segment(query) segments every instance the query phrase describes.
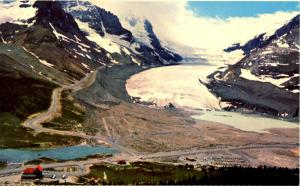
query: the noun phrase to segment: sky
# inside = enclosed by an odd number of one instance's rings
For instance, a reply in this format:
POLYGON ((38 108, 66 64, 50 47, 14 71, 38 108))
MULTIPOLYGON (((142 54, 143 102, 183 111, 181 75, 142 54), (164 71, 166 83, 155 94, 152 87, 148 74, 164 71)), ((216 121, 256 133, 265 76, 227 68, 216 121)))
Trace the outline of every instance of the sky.
POLYGON ((138 17, 141 19, 147 19, 152 23, 154 31, 163 42, 168 43, 174 43, 171 47, 175 48, 180 45, 196 48, 219 49, 223 49, 237 42, 244 43, 258 34, 264 33, 271 34, 277 29, 286 23, 299 13, 299 6, 298 2, 191 2, 183 0, 179 1, 132 1, 128 2, 124 1, 92 1, 96 4, 114 13, 122 20, 126 17, 138 17))
POLYGON ((296 11, 299 9, 298 2, 276 2, 278 1, 269 2, 263 1, 265 2, 250 1, 246 2, 230 1, 224 1, 220 2, 212 1, 192 1, 187 3, 187 9, 189 9, 199 16, 203 16, 219 18, 224 19, 231 17, 244 17, 257 16, 258 14, 273 13, 277 11, 285 11, 287 12, 292 11, 296 11))

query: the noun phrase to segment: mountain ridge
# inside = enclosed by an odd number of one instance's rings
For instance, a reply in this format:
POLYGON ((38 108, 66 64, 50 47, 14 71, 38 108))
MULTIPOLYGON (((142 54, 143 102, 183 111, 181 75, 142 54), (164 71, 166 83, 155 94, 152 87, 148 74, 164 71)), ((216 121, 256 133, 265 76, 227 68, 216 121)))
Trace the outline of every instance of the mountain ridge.
POLYGON ((299 18, 299 13, 298 15, 294 17, 287 23, 281 27, 276 30, 273 35, 267 36, 266 37, 266 33, 263 33, 256 36, 252 39, 247 42, 243 45, 239 44, 241 43, 236 43, 229 47, 223 50, 226 52, 231 52, 237 50, 243 50, 245 54, 249 54, 251 51, 252 50, 256 48, 261 48, 265 46, 274 40, 282 36, 294 28, 299 26, 300 19, 299 18))
POLYGON ((107 38, 111 44, 109 45, 119 45, 119 50, 126 54, 127 54, 128 58, 134 62, 139 61, 140 65, 150 66, 154 65, 162 65, 176 63, 181 60, 183 60, 181 56, 167 49, 162 47, 159 40, 153 31, 151 23, 147 20, 142 21, 143 28, 147 34, 143 36, 145 41, 149 38, 151 44, 149 45, 143 41, 139 40, 132 32, 127 29, 123 27, 118 17, 112 13, 104 9, 86 1, 80 2, 61 2, 61 3, 65 10, 71 14, 79 21, 88 24, 89 29, 97 32, 101 37, 93 40, 102 40, 107 38))
MULTIPOLYGON (((250 109, 250 110, 273 115, 285 118, 299 117, 299 94, 300 90, 299 83, 299 14, 288 23, 276 31, 274 35, 260 44, 255 45, 255 48, 252 48, 246 56, 236 63, 222 70, 219 70, 208 76, 209 81, 206 85, 211 91, 223 101, 228 102, 232 105, 226 109, 233 110, 237 110, 250 109)), ((253 42, 255 40, 250 40, 249 43, 253 42)), ((261 38, 264 34, 260 34, 261 38)))

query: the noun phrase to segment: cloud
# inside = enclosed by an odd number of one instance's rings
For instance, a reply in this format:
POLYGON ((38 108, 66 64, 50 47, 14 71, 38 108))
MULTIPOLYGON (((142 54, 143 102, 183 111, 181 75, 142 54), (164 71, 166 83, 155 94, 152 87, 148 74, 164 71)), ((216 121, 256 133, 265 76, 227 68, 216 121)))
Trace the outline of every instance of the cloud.
MULTIPOLYGON (((5 22, 10 22, 14 20, 15 21, 26 20, 30 18, 34 17, 34 16, 36 12, 36 8, 30 7, 25 8, 21 8, 19 7, 21 3, 20 1, 12 2, 14 1, 9 1, 5 3, 4 1, 2 2, 0 2, 0 24, 4 23, 5 22)), ((30 0, 28 4, 32 4, 34 0, 30 0)))
POLYGON ((231 17, 226 19, 203 17, 196 15, 194 12, 187 8, 187 1, 148 1, 144 2, 134 1, 135 2, 130 1, 126 2, 122 1, 94 1, 92 2, 112 12, 121 18, 133 16, 144 18, 147 18, 153 24, 154 30, 160 39, 166 41, 173 41, 190 47, 222 49, 236 42, 240 42, 244 43, 258 34, 266 32, 271 33, 298 14, 300 12, 277 12, 270 14, 261 14, 255 17, 231 17))

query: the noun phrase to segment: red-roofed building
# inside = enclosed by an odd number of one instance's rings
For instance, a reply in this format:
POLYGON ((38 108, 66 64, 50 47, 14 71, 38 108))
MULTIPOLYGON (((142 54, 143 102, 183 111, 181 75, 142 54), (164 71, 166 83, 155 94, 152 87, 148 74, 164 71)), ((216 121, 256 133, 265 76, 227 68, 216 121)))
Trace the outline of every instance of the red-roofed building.
POLYGON ((27 168, 23 170, 23 174, 34 174, 35 168, 27 168))
POLYGON ((43 172, 43 168, 39 165, 35 168, 41 172, 43 172))
POLYGON ((39 165, 35 168, 27 168, 23 170, 22 179, 39 179, 43 177, 43 168, 39 165))

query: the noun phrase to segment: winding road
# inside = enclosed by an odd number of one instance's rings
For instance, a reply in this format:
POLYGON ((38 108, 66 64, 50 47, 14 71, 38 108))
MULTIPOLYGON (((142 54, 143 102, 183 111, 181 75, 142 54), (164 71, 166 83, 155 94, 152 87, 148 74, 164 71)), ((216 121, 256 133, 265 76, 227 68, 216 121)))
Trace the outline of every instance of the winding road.
MULTIPOLYGON (((57 163, 52 163, 43 165, 43 168, 46 169, 62 167, 66 167, 77 166, 79 167, 79 171, 74 172, 70 173, 62 173, 69 176, 83 175, 87 173, 89 171, 86 169, 86 165, 89 165, 101 163, 109 163, 110 161, 110 159, 101 159, 103 160, 97 159, 88 159, 90 160, 78 161, 72 161, 57 163)), ((17 168, 5 170, 1 170, 0 173, 0 177, 1 177, 13 174, 18 174, 22 173, 23 170, 28 167, 32 167, 32 165, 27 165, 29 166, 25 166, 17 168)), ((57 174, 57 172, 54 173, 57 174)), ((47 170, 46 172, 48 172, 47 170)))
POLYGON ((80 137, 84 134, 80 134, 68 131, 62 131, 53 129, 45 128, 40 124, 43 123, 47 121, 49 121, 60 115, 61 107, 60 101, 62 92, 65 90, 71 90, 74 92, 88 87, 94 82, 96 77, 97 71, 94 71, 86 75, 86 77, 79 81, 78 81, 71 85, 59 87, 54 89, 52 94, 50 107, 49 107, 47 111, 37 114, 33 115, 23 122, 23 126, 34 130, 39 133, 42 132, 57 134, 64 135, 76 136, 80 136, 80 137))
POLYGON ((61 105, 60 101, 62 92, 66 90, 71 90, 72 92, 76 92, 80 90, 88 87, 92 85, 96 78, 97 73, 100 69, 105 67, 100 67, 99 69, 91 72, 85 76, 82 80, 78 81, 73 84, 56 88, 53 90, 51 102, 50 107, 44 112, 39 113, 33 115, 23 122, 22 126, 33 129, 36 133, 48 133, 61 135, 74 136, 83 138, 89 140, 95 140, 99 144, 109 145, 113 148, 123 153, 130 155, 135 156, 135 153, 128 149, 112 142, 112 140, 102 136, 96 135, 98 136, 88 135, 81 132, 69 131, 65 131, 47 128, 44 127, 40 124, 49 121, 60 115, 61 111, 61 105))
MULTIPOLYGON (((288 148, 296 148, 300 147, 296 144, 285 144, 287 145, 273 144, 275 145, 269 144, 271 145, 249 145, 237 147, 213 148, 202 149, 196 150, 186 150, 166 152, 160 152, 146 155, 142 155, 130 156, 129 160, 140 160, 145 161, 157 158, 180 156, 194 155, 200 153, 204 153, 225 152, 229 152, 240 157, 250 164, 255 166, 257 162, 252 162, 256 160, 249 159, 247 155, 238 150, 255 149, 259 149, 288 148)), ((56 163, 52 163, 43 165, 44 170, 45 169, 63 167, 78 166, 80 171, 66 173, 62 173, 68 176, 78 176, 86 174, 89 170, 85 166, 102 163, 108 163, 117 162, 117 158, 113 157, 104 159, 91 159, 79 161, 71 161, 56 163)), ((0 170, 0 177, 6 176, 14 174, 20 174, 24 168, 29 167, 33 167, 29 165, 27 166, 19 167, 19 168, 0 170)))
POLYGON ((140 159, 149 159, 165 157, 179 156, 186 155, 190 155, 202 153, 209 153, 221 151, 232 152, 233 154, 240 155, 238 152, 239 150, 256 149, 275 148, 293 148, 300 147, 296 144, 272 144, 268 145, 250 145, 235 147, 215 148, 207 148, 196 150, 191 150, 183 151, 185 150, 166 152, 160 152, 147 155, 144 156, 140 159))
MULTIPOLYGON (((98 70, 89 73, 86 77, 79 81, 71 85, 67 86, 60 87, 53 90, 52 96, 52 100, 49 108, 44 112, 37 114, 33 115, 23 122, 23 126, 33 129, 35 132, 40 133, 44 132, 47 133, 80 137, 85 139, 94 140, 110 145, 114 148, 127 155, 127 158, 123 158, 127 161, 137 160, 150 161, 156 158, 168 157, 177 156, 183 156, 196 154, 203 153, 211 153, 221 151, 230 153, 234 155, 237 155, 252 165, 256 163, 252 159, 247 157, 248 156, 243 153, 239 151, 247 149, 274 148, 294 148, 300 146, 297 144, 287 144, 279 145, 281 144, 259 145, 249 145, 237 147, 222 147, 210 148, 191 150, 193 149, 168 152, 161 152, 150 154, 139 154, 128 149, 127 148, 114 143, 112 139, 110 139, 111 134, 107 125, 106 120, 103 121, 106 130, 108 134, 108 138, 101 136, 95 136, 87 135, 81 132, 65 131, 58 130, 47 128, 45 128, 40 124, 49 121, 60 115, 61 111, 61 105, 60 101, 62 92, 65 90, 70 90, 75 92, 88 87, 92 85, 96 78, 98 70)), ((52 163, 43 165, 44 169, 51 168, 74 166, 79 166, 79 171, 74 172, 70 173, 66 173, 67 176, 77 176, 85 174, 88 172, 87 165, 102 163, 109 163, 116 162, 116 156, 111 158, 103 159, 91 159, 80 161, 72 161, 57 163, 52 163)), ((0 177, 7 176, 13 174, 20 174, 25 167, 21 167, 10 169, 0 170, 0 177)))

